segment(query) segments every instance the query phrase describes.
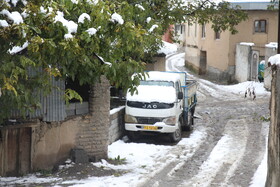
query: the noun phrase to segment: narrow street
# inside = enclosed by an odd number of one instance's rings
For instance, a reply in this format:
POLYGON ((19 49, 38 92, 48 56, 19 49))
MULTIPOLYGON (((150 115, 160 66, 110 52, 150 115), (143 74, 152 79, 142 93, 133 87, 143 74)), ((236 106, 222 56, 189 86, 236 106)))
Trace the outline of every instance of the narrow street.
MULTIPOLYGON (((269 96, 258 97, 254 100, 251 98, 244 98, 245 89, 242 94, 236 94, 228 92, 224 90, 218 90, 213 83, 198 79, 199 85, 198 103, 195 114, 199 116, 195 121, 194 131, 196 130, 207 133, 200 145, 194 149, 184 150, 184 155, 192 155, 184 159, 178 150, 178 160, 169 164, 162 170, 140 186, 158 186, 162 187, 179 186, 239 186, 245 187, 249 186, 254 175, 264 156, 269 123, 265 122, 261 119, 269 115, 269 96)), ((171 64, 175 58, 170 57, 168 67, 175 71, 178 70, 182 71, 184 67, 177 67, 171 64)), ((175 148, 180 150, 180 147, 175 148)))

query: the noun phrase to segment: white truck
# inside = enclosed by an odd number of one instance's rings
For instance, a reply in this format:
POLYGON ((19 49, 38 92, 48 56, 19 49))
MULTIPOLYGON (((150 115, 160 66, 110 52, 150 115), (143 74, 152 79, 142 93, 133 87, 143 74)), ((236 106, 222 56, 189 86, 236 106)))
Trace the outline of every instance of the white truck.
POLYGON ((138 138, 141 133, 166 133, 170 138, 171 142, 177 142, 181 140, 182 134, 182 130, 191 130, 194 122, 194 113, 197 100, 196 94, 197 86, 197 82, 194 80, 188 80, 186 72, 168 72, 150 71, 145 79, 141 80, 140 84, 137 88, 138 93, 132 95, 128 91, 125 111, 125 129, 127 132, 128 136, 132 141, 138 138))

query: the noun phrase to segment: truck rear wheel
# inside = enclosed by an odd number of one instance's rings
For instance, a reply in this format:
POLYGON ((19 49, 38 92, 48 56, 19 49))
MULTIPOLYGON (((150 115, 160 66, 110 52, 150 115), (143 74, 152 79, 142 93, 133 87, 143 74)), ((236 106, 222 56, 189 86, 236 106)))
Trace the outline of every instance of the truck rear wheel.
POLYGON ((185 129, 187 130, 185 131, 191 131, 193 129, 194 121, 194 117, 195 107, 194 107, 189 110, 191 111, 188 111, 188 119, 187 124, 185 129))
POLYGON ((181 140, 182 136, 182 128, 181 130, 182 124, 180 119, 178 122, 178 128, 174 131, 176 132, 174 132, 169 135, 170 137, 171 142, 174 143, 179 142, 181 140))

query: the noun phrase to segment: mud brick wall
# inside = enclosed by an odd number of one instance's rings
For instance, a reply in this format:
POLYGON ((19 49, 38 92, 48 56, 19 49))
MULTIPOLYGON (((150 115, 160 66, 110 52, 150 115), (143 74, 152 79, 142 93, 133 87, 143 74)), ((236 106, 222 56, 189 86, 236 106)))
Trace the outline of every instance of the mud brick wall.
POLYGON ((271 85, 271 99, 270 103, 271 121, 269 132, 268 149, 268 170, 266 183, 266 187, 279 187, 280 185, 280 131, 280 76, 279 69, 277 70, 273 70, 272 80, 271 85))
POLYGON ((0 176, 15 176, 39 170, 49 170, 58 165, 64 163, 65 159, 70 158, 70 153, 72 149, 83 149, 89 157, 91 161, 96 161, 108 158, 108 144, 118 137, 115 133, 121 132, 117 128, 121 122, 118 115, 124 112, 119 112, 112 117, 113 122, 112 123, 116 128, 112 129, 109 135, 110 119, 110 92, 108 80, 104 77, 100 79, 102 80, 91 87, 91 92, 89 114, 81 116, 75 116, 64 121, 48 123, 38 120, 35 122, 9 126, 0 128, 0 176), (21 154, 23 149, 26 155, 21 154), (22 140, 19 145, 18 140, 22 140), (109 142, 109 137, 111 137, 109 142))

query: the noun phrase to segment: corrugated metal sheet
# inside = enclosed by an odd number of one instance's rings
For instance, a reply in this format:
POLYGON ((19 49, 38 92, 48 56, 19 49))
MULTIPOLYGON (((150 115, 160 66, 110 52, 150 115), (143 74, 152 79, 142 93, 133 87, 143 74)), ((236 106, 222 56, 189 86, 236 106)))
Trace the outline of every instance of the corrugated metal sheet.
POLYGON ((51 122, 54 121, 61 121, 65 119, 66 117, 66 113, 65 102, 63 97, 65 89, 65 82, 60 80, 55 80, 53 77, 51 81, 53 86, 59 89, 53 89, 51 93, 47 96, 45 101, 44 104, 45 111, 43 119, 43 121, 51 122))
MULTIPOLYGON (((52 91, 48 96, 44 96, 42 92, 38 90, 38 93, 34 93, 34 94, 39 95, 40 99, 39 100, 41 104, 41 108, 36 109, 34 112, 27 112, 25 116, 28 118, 38 118, 42 119, 47 122, 60 121, 64 120, 66 118, 66 114, 65 103, 63 96, 65 91, 65 81, 61 80, 57 80, 56 81, 54 77, 50 80, 53 87, 54 88, 52 91)), ((19 110, 16 109, 11 111, 12 115, 10 116, 13 118, 17 118, 21 116, 19 110)), ((28 69, 28 74, 31 76, 38 74, 38 70, 35 70, 31 68, 28 69)), ((39 72, 42 71, 39 68, 39 72)))

